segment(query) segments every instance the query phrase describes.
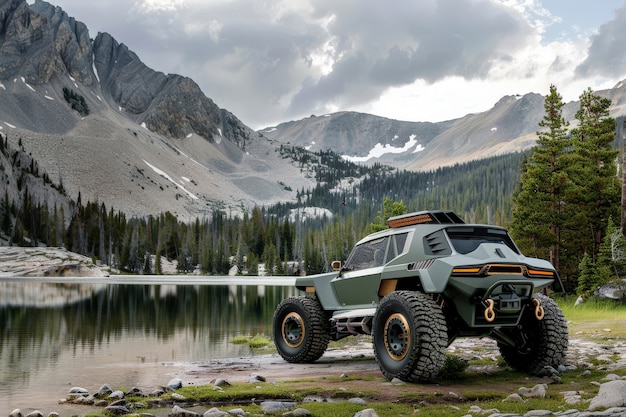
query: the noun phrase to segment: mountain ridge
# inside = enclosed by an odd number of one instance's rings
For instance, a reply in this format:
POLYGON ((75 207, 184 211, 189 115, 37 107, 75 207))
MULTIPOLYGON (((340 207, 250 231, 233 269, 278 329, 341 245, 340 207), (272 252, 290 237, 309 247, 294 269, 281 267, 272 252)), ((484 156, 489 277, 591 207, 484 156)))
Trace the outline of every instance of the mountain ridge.
MULTIPOLYGON (((221 108, 203 93, 194 80, 177 74, 165 74, 147 67, 134 52, 107 33, 100 32, 91 40, 87 26, 71 17, 60 8, 41 0, 28 5, 25 0, 9 0, 0 4, 0 129, 14 145, 20 142, 51 178, 62 182, 70 197, 102 202, 133 216, 170 212, 182 218, 210 215, 216 209, 242 211, 255 205, 268 206, 278 202, 295 202, 297 191, 316 187, 309 169, 281 154, 281 145, 293 145, 312 150, 331 150, 355 162, 387 164, 398 169, 423 171, 527 149, 534 144, 539 121, 544 117, 543 96, 535 93, 502 97, 490 110, 443 122, 406 122, 363 113, 345 111, 287 122, 255 132, 227 110, 221 108), (64 89, 85 101, 90 114, 82 115, 70 108, 64 96, 64 89)), ((626 114, 626 83, 620 82, 612 89, 598 92, 613 99, 612 115, 626 114)), ((564 107, 565 118, 572 120, 577 108, 576 101, 564 107)))

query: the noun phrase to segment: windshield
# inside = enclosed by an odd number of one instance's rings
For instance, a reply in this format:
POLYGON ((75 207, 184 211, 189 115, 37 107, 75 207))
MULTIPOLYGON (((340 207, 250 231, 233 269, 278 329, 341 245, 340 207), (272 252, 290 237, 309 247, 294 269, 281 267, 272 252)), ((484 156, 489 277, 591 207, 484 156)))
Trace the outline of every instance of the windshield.
POLYGON ((446 232, 455 251, 461 254, 467 254, 475 250, 483 243, 495 243, 505 245, 518 254, 520 253, 509 234, 505 230, 486 227, 464 227, 462 228, 448 228, 446 232))

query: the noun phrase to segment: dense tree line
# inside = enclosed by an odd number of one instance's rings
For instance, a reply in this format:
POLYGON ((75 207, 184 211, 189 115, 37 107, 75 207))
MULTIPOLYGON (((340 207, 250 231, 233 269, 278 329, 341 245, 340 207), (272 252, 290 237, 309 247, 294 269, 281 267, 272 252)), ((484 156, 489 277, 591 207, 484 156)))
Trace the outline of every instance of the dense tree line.
MULTIPOLYGON (((332 260, 345 260, 355 242, 372 231, 385 226, 381 220, 400 209, 410 211, 437 209, 454 210, 468 222, 509 226, 526 254, 551 259, 569 282, 569 290, 575 289, 580 259, 588 254, 585 277, 595 272, 610 253, 606 230, 610 218, 617 215, 619 182, 616 178, 615 152, 611 147, 614 134, 612 122, 607 113, 608 105, 588 91, 582 97, 578 128, 570 130, 560 115, 560 96, 553 90, 546 100, 546 114, 536 147, 530 151, 503 155, 423 172, 409 172, 378 164, 370 166, 355 164, 330 151, 312 152, 296 146, 281 145, 278 151, 317 182, 315 188, 296 190, 297 201, 253 208, 236 216, 217 210, 210 215, 184 223, 170 213, 130 218, 99 201, 83 203, 80 194, 76 201, 51 206, 32 195, 29 186, 36 179, 65 196, 62 184, 54 184, 19 144, 18 149, 11 149, 6 139, 0 141, 2 160, 0 173, 11 170, 18 186, 10 193, 7 179, 0 195, 0 231, 9 244, 62 246, 129 273, 163 273, 163 260, 173 260, 181 273, 196 271, 206 274, 226 274, 235 266, 239 273, 257 274, 262 263, 269 274, 310 274, 325 271, 332 260), (328 209, 333 216, 311 217, 305 210, 308 206, 328 209)), ((581 288, 592 286, 584 277, 581 288)))
POLYGON ((511 231, 523 251, 528 255, 549 259, 560 273, 570 291, 577 289, 580 260, 587 256, 585 268, 597 262, 604 237, 611 220, 620 218, 621 185, 617 173, 616 160, 619 152, 614 149, 615 131, 615 120, 609 116, 610 100, 596 95, 589 89, 580 96, 580 107, 576 114, 577 126, 571 130, 562 115, 563 101, 555 86, 551 86, 544 103, 545 115, 540 124, 537 143, 530 156, 525 162, 519 190, 514 197, 514 207, 511 231))

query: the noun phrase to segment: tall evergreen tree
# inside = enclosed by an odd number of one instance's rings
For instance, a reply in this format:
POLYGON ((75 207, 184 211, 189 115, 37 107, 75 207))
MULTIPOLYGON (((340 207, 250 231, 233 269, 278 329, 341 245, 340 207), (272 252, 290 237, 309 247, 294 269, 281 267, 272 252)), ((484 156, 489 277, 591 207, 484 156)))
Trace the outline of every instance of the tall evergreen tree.
POLYGON ((619 214, 619 207, 621 188, 617 174, 616 161, 618 151, 613 148, 615 136, 615 120, 609 116, 609 111, 611 100, 594 94, 590 88, 580 95, 580 107, 576 114, 578 126, 573 132, 573 162, 570 166, 569 175, 574 184, 570 201, 575 204, 577 216, 571 216, 572 228, 581 232, 578 238, 581 248, 577 255, 581 257, 584 252, 588 252, 595 262, 609 218, 616 218, 619 214))
POLYGON ((563 243, 562 229, 564 222, 564 206, 565 196, 570 183, 567 177, 568 163, 567 153, 570 141, 567 131, 568 124, 562 114, 563 101, 555 86, 551 84, 549 93, 544 102, 545 115, 539 126, 545 129, 537 132, 538 139, 529 159, 525 162, 521 178, 520 189, 515 193, 511 231, 523 252, 530 255, 549 259, 559 270, 561 247, 563 243))

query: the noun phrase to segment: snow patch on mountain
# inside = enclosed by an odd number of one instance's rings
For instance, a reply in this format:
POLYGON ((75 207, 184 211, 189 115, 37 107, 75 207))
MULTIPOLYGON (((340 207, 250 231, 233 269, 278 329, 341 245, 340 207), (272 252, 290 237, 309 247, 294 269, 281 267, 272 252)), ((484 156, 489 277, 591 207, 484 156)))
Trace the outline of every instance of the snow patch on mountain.
MULTIPOLYGON (((422 145, 417 143, 416 135, 411 135, 403 147, 396 147, 389 144, 382 145, 379 141, 370 151, 367 156, 361 157, 356 156, 342 155, 343 159, 356 163, 361 162, 366 162, 373 158, 379 158, 386 154, 398 154, 408 152, 414 147, 413 153, 417 153, 425 149, 422 145)), ((393 139, 397 139, 397 136, 393 139)))
POLYGON ((198 198, 198 197, 189 191, 181 184, 173 180, 171 176, 170 176, 162 170, 158 168, 144 160, 142 161, 147 164, 154 172, 163 177, 175 185, 183 191, 190 197, 195 200, 199 199, 198 198))

